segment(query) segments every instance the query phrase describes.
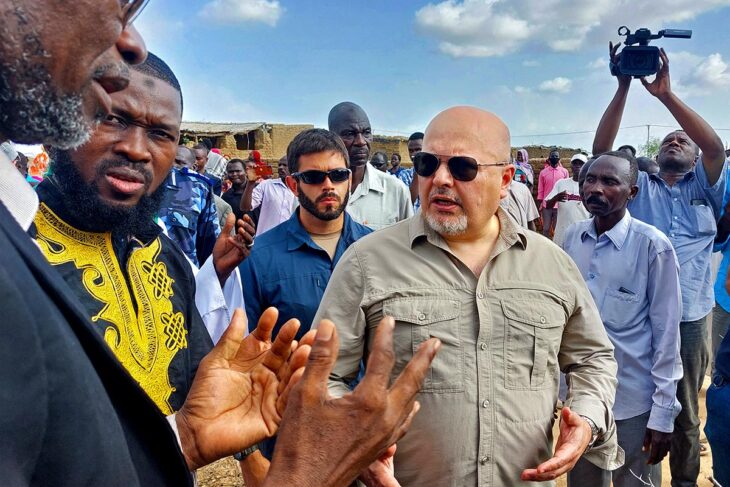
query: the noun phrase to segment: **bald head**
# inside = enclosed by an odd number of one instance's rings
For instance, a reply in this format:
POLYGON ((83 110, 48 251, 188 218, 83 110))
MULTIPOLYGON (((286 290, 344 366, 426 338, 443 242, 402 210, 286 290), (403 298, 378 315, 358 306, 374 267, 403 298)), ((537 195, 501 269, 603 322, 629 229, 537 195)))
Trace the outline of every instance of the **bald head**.
POLYGON ((330 112, 328 118, 328 123, 329 131, 339 136, 348 150, 351 166, 365 166, 370 157, 370 152, 371 144, 373 139, 371 126, 367 115, 361 107, 354 103, 350 102, 342 102, 333 107, 330 112))
POLYGON ((191 149, 185 146, 178 146, 176 155, 174 163, 177 168, 181 169, 184 167, 186 167, 191 170, 195 162, 195 155, 191 149))
POLYGON ((370 127, 370 122, 368 117, 364 110, 358 105, 352 102, 341 102, 333 107, 329 113, 328 118, 328 126, 330 131, 337 133, 342 126, 342 125, 354 122, 362 123, 363 121, 370 127))
POLYGON ((431 121, 426 130, 423 145, 423 151, 445 155, 469 155, 478 159, 480 163, 502 162, 510 160, 510 135, 509 130, 502 120, 492 113, 478 108, 466 106, 457 106, 445 110, 440 113, 431 121))

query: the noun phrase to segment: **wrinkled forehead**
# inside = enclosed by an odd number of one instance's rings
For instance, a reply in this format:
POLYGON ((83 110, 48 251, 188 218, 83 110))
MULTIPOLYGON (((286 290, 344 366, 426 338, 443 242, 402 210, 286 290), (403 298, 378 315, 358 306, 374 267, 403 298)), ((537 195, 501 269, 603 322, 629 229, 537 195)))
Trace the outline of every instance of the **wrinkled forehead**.
POLYGON ((340 107, 331 115, 332 129, 335 132, 339 132, 346 129, 363 131, 363 130, 371 128, 369 119, 366 113, 360 107, 352 105, 354 106, 346 106, 340 107))
POLYGON ((694 144, 694 142, 685 132, 681 130, 677 130, 666 135, 662 141, 662 145, 666 143, 673 140, 685 141, 694 144))
POLYGON ((602 155, 596 159, 587 171, 587 175, 598 177, 604 177, 611 176, 628 179, 630 171, 630 162, 626 159, 610 155, 602 155))

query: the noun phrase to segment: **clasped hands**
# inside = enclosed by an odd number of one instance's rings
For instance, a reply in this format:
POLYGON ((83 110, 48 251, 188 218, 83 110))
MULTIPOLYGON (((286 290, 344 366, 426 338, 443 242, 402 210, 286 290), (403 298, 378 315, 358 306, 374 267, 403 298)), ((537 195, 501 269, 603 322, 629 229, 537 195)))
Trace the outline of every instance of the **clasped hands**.
POLYGON ((368 465, 381 456, 406 432, 419 408, 415 398, 440 345, 437 339, 426 340, 391 387, 390 376, 395 360, 393 349, 393 318, 383 318, 376 332, 364 378, 354 391, 336 400, 328 394, 327 381, 337 358, 339 342, 334 323, 324 320, 297 343, 294 339, 299 328, 297 319, 285 322, 272 344, 271 335, 279 313, 274 307, 263 313, 255 330, 245 338, 246 320, 242 310, 236 310, 230 325, 217 345, 201 362, 185 403, 175 417, 180 435, 182 450, 189 468, 193 470, 244 449, 278 432, 277 446, 266 483, 271 485, 348 485, 368 465), (316 451, 329 461, 315 466, 297 451, 316 451))

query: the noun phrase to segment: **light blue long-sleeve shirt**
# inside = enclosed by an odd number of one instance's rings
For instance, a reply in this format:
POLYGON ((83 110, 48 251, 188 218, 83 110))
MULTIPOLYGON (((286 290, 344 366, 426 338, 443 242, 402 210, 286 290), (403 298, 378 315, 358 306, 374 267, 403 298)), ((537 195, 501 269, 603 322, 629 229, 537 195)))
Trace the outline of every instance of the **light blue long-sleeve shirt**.
POLYGON ((680 279, 683 309, 682 321, 692 321, 702 319, 710 313, 715 302, 711 268, 711 257, 717 228, 716 223, 720 215, 722 201, 726 189, 727 175, 724 169, 719 179, 713 186, 709 184, 702 159, 697 161, 694 171, 687 174, 671 187, 658 176, 639 172, 639 193, 629 204, 628 208, 634 217, 655 227, 667 236, 674 247, 680 266, 680 279))
POLYGON ((615 357, 618 364, 618 385, 613 410, 616 420, 629 419, 651 410, 648 428, 664 432, 673 432, 674 420, 682 408, 676 398, 677 383, 682 376, 679 329, 682 310, 678 261, 669 239, 655 228, 631 217, 629 211, 612 229, 597 237, 594 219, 573 223, 566 232, 563 247, 576 263, 596 303, 608 335, 615 347, 615 357))

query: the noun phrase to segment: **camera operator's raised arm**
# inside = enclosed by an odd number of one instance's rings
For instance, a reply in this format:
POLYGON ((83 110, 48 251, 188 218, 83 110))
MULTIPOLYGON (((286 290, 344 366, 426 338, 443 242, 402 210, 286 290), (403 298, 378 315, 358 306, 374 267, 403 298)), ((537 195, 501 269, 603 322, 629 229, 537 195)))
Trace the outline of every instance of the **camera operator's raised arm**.
MULTIPOLYGON (((654 80, 650 82, 644 77, 639 78, 647 91, 664 104, 687 135, 698 147, 703 155, 702 160, 707 176, 708 181, 712 186, 719 179, 725 158, 723 144, 718 135, 706 121, 679 99, 671 89, 669 69, 669 61, 665 51, 661 48, 660 53, 661 64, 654 80)), ((593 143, 593 153, 598 154, 611 150, 614 141, 620 125, 631 81, 631 76, 618 76, 619 85, 616 93, 606 110, 599 124, 593 143)), ((610 45, 612 62, 616 60, 616 52, 617 46, 610 45)))
MULTIPOLYGON (((592 148, 593 154, 600 154, 612 150, 613 144, 620 126, 632 78, 629 76, 617 75, 618 83, 618 88, 613 98, 609 104, 600 121, 596 132, 592 148)), ((621 44, 614 45, 609 41, 609 50, 611 62, 615 64, 618 63, 617 54, 617 50, 621 44)))
POLYGON ((660 51, 661 67, 654 80, 650 84, 645 78, 641 78, 641 82, 649 92, 664 104, 687 135, 698 146, 702 153, 702 161, 710 185, 715 185, 721 174, 725 158, 724 147, 721 139, 708 123, 694 111, 678 98, 671 88, 669 70, 669 61, 665 52, 662 48, 660 51))

